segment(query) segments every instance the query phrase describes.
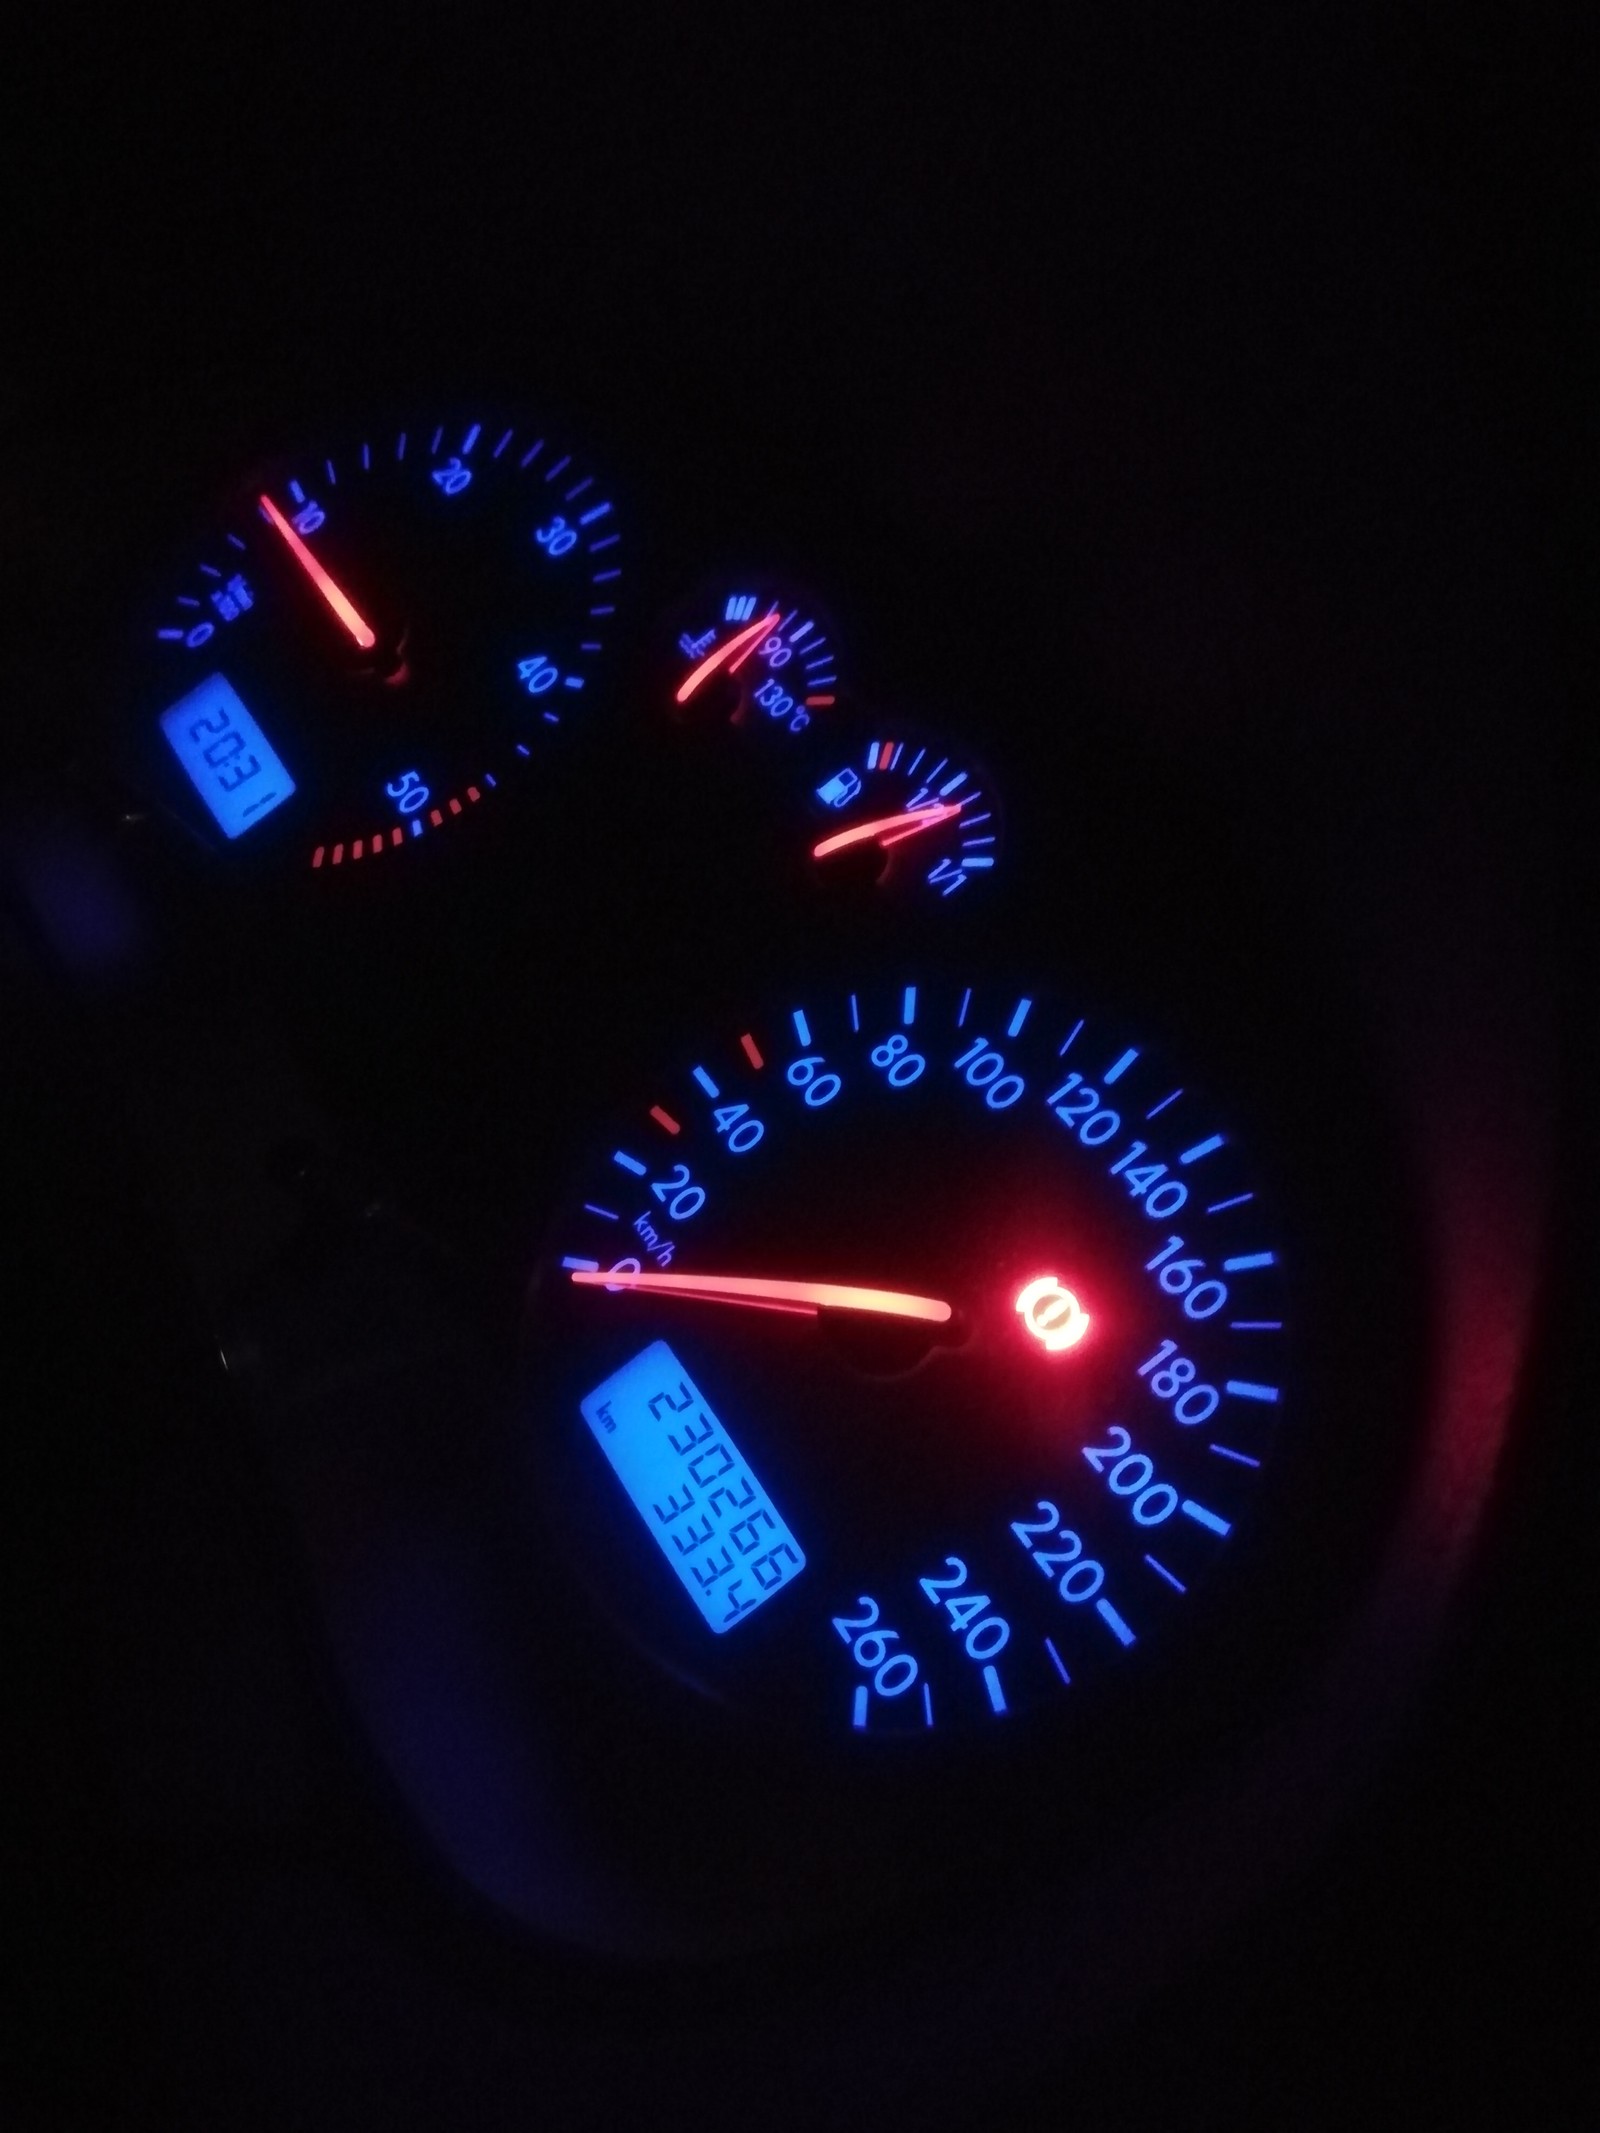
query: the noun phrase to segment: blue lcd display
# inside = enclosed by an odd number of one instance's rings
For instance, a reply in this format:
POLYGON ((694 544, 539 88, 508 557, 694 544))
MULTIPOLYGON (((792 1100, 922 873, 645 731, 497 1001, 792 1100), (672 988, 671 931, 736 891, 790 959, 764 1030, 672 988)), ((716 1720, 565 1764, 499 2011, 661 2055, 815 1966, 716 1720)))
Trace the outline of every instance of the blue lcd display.
POLYGON ((235 690, 220 672, 214 672, 160 716, 164 735, 195 788, 230 841, 253 827, 295 793, 295 782, 235 690))
POLYGON ((584 1417, 664 1556, 714 1632, 723 1633, 796 1577, 806 1564, 803 1550, 667 1344, 658 1340, 644 1349, 580 1403, 584 1417))

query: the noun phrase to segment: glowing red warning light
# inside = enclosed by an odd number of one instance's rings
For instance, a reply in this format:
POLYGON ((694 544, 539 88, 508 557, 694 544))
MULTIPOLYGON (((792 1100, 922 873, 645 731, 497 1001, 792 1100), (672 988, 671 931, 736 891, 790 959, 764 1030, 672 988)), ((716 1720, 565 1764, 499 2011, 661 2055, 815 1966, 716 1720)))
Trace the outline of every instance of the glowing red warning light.
POLYGON ((1071 1291, 1064 1287, 1053 1274, 1046 1274, 1028 1283, 1017 1295, 1014 1307, 1028 1329, 1048 1352, 1058 1353, 1076 1346, 1088 1330, 1090 1320, 1071 1291))

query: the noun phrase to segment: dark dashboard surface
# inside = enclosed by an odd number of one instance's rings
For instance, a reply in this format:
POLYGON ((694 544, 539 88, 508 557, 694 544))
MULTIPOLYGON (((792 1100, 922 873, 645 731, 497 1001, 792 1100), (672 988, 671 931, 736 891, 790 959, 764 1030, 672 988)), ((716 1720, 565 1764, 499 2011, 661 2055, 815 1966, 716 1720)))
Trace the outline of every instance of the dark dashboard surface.
MULTIPOLYGON (((1388 1596, 1343 1663, 1394 1679, 1308 1725, 1252 1869, 1159 1950, 1119 1942, 1114 1875, 1070 1913, 1109 1948, 1100 2005, 1069 2009, 1020 1960, 975 1983, 942 1925, 902 1919, 864 2010, 842 2010, 806 1953, 764 1987, 666 1985, 648 2017, 453 1903, 340 1720, 283 1521, 214 1387, 214 1358, 155 1250, 136 1164, 53 1016, 32 1013, 15 929, 3 1058, 13 1370, 7 1553, 15 1587, 7 1842, 29 1943, 7 2104, 26 2127, 680 2125, 753 2114, 778 2124, 1389 2125, 1422 2108, 1496 2126, 1578 2123, 1580 1670, 1575 1449, 1584 1179, 1573 1051, 1583 956, 1576 756, 1584 446, 1571 414, 1589 316, 1576 290, 1583 202, 1572 159, 1584 38, 1559 16, 1479 39, 1452 18, 1409 10, 1219 23, 1163 10, 1045 36, 879 20, 836 40, 814 24, 506 21, 480 42, 453 22, 162 37, 131 27, 80 53, 45 34, 17 62, 4 457, 4 726, 14 787, 58 776, 112 684, 128 599, 244 456, 390 408, 478 393, 555 409, 626 481, 649 585, 667 592, 707 559, 757 554, 836 589, 882 698, 935 698, 956 725, 983 699, 987 746, 1039 799, 1020 940, 1092 929, 1106 968, 1142 943, 1139 983, 1204 1025, 1210 957, 1241 1004, 1255 974, 1343 1046, 1383 1099, 1372 1134, 1324 1057, 1283 1101, 1357 1165, 1387 1147, 1414 1197, 1430 1296, 1489 1325, 1450 1350, 1493 1420, 1434 1475, 1438 1518, 1385 1570, 1383 1522, 1341 1561, 1388 1596)), ((632 791, 612 882, 571 925, 560 966, 575 986, 663 858, 651 791, 632 791)), ((728 970, 761 968, 763 915, 729 912, 728 970)), ((631 966, 655 1016, 694 962, 631 966)), ((662 904, 699 909, 691 861, 662 904)), ((465 1236, 471 1191, 435 1210, 465 1236)))

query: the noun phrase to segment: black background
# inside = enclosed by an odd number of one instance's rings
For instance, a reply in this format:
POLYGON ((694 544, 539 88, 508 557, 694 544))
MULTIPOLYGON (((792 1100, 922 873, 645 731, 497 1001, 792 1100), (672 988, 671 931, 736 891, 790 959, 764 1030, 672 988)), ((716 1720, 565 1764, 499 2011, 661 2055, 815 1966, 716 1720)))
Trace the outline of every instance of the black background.
MULTIPOLYGON (((740 542, 761 530, 894 598, 926 569, 933 644, 959 637, 958 588, 1016 584, 1073 691, 1116 711, 1133 766, 1156 753, 1226 763, 1265 850, 1306 842, 1337 896, 1342 836, 1390 855, 1348 889, 1380 932, 1383 884, 1448 873, 1462 967, 1520 959, 1500 1012, 1567 1007, 1578 986, 1577 828, 1564 708, 1576 701, 1589 419, 1574 414, 1589 322, 1590 199, 1576 145, 1594 53, 1571 19, 1520 12, 1489 31, 1416 7, 1235 13, 1109 9, 1090 22, 935 32, 928 16, 872 17, 837 37, 818 21, 733 15, 639 30, 623 16, 461 21, 136 24, 11 52, 3 466, 8 744, 19 769, 54 760, 129 573, 248 449, 361 408, 477 388, 568 410, 686 533, 740 542)), ((1000 2066, 990 2123, 1388 2124, 1423 2109, 1486 2125, 1578 2123, 1577 2011, 1588 1946, 1578 1845, 1579 1614, 1570 1532, 1574 1278, 1554 1285, 1486 1538, 1401 1750, 1313 1871, 1090 2061, 1017 2089, 1000 2066)), ((117 1250, 137 1224, 92 1165, 72 1105, 18 1030, 6 1071, 23 1125, 20 1357, 51 1363, 53 1392, 16 1408, 20 1681, 7 1814, 28 1930, 16 2112, 24 2125, 172 2125, 194 2102, 146 1924, 169 1864, 127 1827, 122 1712, 169 1639, 196 1670, 194 1768, 208 1758, 199 1613, 233 1610, 230 1634, 260 1641, 260 1707, 218 1762, 270 1763, 298 1644, 249 1575, 274 1542, 250 1509, 248 1472, 214 1444, 200 1494, 222 1538, 196 1539, 193 1482, 163 1497, 184 1389, 150 1378, 164 1311, 117 1250), (121 1359, 143 1389, 121 1432, 104 1420, 121 1359)), ((216 2124, 283 2122, 240 2113, 253 2058, 305 2057, 297 2124, 362 2124, 358 2059, 293 1992, 298 1885, 318 1868, 267 1829, 257 1869, 289 1891, 271 1912, 273 2005, 214 1996, 216 2124)), ((216 1842, 218 1956, 250 1911, 228 1894, 252 1869, 216 1842)), ((439 2049, 403 2123, 454 2124, 439 2049)), ((528 2095, 530 2116, 584 2123, 572 2098, 528 2095)))

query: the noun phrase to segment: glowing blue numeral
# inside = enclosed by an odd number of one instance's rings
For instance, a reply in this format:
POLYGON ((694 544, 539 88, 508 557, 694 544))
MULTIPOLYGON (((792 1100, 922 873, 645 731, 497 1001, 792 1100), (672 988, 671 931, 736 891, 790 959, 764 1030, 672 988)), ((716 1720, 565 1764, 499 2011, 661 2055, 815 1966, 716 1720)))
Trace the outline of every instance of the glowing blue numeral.
POLYGON ((430 796, 429 788, 422 784, 419 773, 413 769, 402 773, 397 781, 386 784, 384 793, 396 803, 398 811, 403 815, 411 815, 427 804, 430 796))
POLYGON ((559 677, 558 670, 552 661, 544 655, 540 654, 519 661, 517 668, 519 678, 529 695, 541 695, 555 686, 559 677))
POLYGON ((432 470, 431 478, 444 494, 451 496, 458 494, 470 484, 473 478, 472 471, 464 466, 458 457, 452 456, 443 467, 432 470))
POLYGON ((825 1062, 820 1055, 805 1055, 793 1061, 786 1071, 786 1078, 790 1085, 803 1091, 805 1104, 811 1108, 820 1108, 833 1100, 841 1092, 842 1080, 838 1074, 825 1070, 825 1062))
POLYGON ((535 530, 534 541, 552 557, 559 557, 566 554, 577 545, 578 535, 568 524, 563 516, 557 515, 551 521, 548 526, 535 530))

